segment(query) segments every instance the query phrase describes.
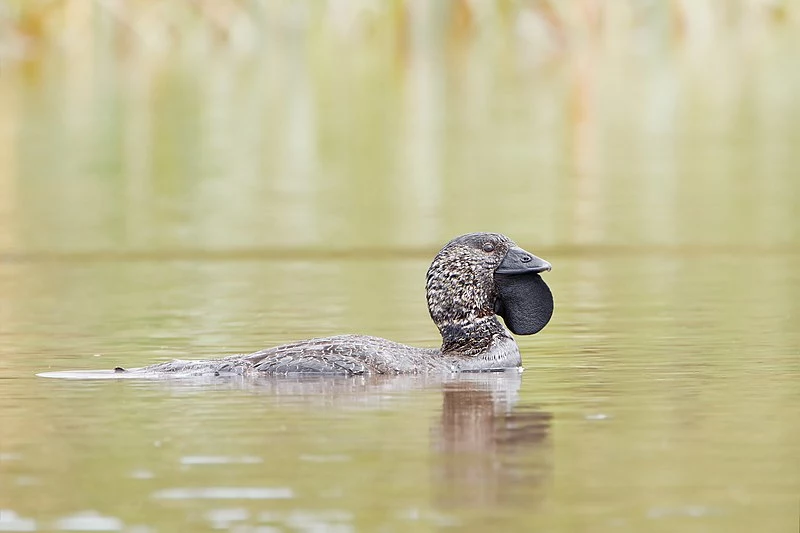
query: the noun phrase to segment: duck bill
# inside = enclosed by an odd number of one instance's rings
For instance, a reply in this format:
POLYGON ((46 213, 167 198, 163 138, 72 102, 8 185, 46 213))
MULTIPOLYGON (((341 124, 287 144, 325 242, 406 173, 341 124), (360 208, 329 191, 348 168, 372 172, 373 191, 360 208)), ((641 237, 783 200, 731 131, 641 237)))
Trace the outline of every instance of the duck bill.
POLYGON ((539 274, 552 269, 550 263, 518 247, 512 247, 496 270, 494 276, 497 297, 495 303, 495 313, 502 317, 506 325, 512 333, 519 335, 528 335, 535 334, 546 326, 552 316, 554 307, 552 293, 539 274))
POLYGON ((495 271, 495 274, 503 274, 510 275, 536 273, 540 273, 546 271, 550 271, 552 267, 550 263, 528 252, 521 248, 515 246, 510 248, 502 262, 495 271))

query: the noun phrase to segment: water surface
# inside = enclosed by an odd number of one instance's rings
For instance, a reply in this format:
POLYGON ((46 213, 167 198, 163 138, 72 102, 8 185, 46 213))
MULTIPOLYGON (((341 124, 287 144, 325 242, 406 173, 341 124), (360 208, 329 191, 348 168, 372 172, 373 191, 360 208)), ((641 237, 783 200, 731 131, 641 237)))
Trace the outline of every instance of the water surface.
POLYGON ((0 530, 11 531, 521 531, 797 531, 800 487, 800 302, 800 69, 796 68, 797 32, 751 26, 721 30, 708 41, 663 33, 615 31, 542 54, 528 40, 531 20, 523 12, 467 35, 440 13, 424 23, 410 19, 407 35, 383 19, 347 39, 314 11, 274 19, 257 54, 181 41, 169 53, 122 46, 128 34, 101 16, 91 36, 0 73, 0 530), (202 358, 248 352, 291 340, 342 333, 365 333, 432 347, 440 341, 425 308, 424 273, 440 245, 460 232, 502 231, 555 266, 545 277, 557 300, 554 318, 542 333, 519 340, 526 372, 463 376, 326 379, 60 380, 37 378, 37 372, 140 366, 173 358, 202 358))

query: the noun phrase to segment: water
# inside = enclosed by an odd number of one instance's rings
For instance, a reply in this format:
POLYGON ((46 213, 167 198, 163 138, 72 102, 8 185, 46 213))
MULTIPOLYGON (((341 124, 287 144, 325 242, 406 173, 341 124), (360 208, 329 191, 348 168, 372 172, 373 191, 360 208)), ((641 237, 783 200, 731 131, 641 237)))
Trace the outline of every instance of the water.
POLYGON ((800 112, 796 33, 775 31, 755 39, 721 36, 710 42, 663 43, 647 32, 632 51, 607 42, 543 61, 499 30, 445 44, 418 36, 403 44, 366 31, 357 44, 313 28, 300 39, 293 25, 287 33, 270 33, 262 55, 227 52, 116 56, 93 43, 1 72, 0 85, 0 531, 487 531, 795 531, 798 526, 800 363, 800 112), (502 231, 555 267, 545 277, 557 300, 553 320, 539 335, 519 339, 526 372, 432 378, 410 376, 340 379, 60 380, 36 378, 38 372, 139 366, 173 358, 202 358, 246 352, 292 340, 347 332, 377 335, 412 344, 435 346, 439 339, 425 309, 424 274, 435 251, 452 236, 475 230, 502 231))

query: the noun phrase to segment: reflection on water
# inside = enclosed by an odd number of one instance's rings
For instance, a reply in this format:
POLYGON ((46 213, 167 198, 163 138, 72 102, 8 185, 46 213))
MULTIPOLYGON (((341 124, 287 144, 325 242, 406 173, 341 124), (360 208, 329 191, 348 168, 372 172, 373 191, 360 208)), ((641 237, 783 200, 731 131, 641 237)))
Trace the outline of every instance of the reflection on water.
POLYGON ((0 530, 245 531, 531 531, 791 531, 797 529, 800 343, 800 70, 797 66, 800 13, 795 3, 736 0, 722 7, 712 2, 446 2, 402 1, 94 2, 59 0, 0 4, 0 530), (203 358, 247 352, 297 339, 344 333, 369 333, 420 346, 439 344, 425 307, 424 274, 434 252, 457 233, 499 230, 551 262, 556 311, 545 331, 519 341, 526 370, 521 376, 467 376, 432 383, 409 376, 395 379, 207 381, 44 380, 37 372, 141 366, 173 358, 203 358))
MULTIPOLYGON (((432 482, 443 510, 454 505, 463 508, 477 504, 490 505, 531 504, 529 498, 545 488, 540 486, 550 470, 547 436, 552 414, 517 406, 521 375, 517 370, 499 373, 473 374, 446 377, 396 376, 312 378, 234 377, 212 380, 201 378, 166 381, 140 381, 139 396, 146 390, 187 398, 197 394, 201 398, 215 391, 246 393, 245 398, 265 400, 268 404, 300 413, 310 406, 332 415, 310 423, 321 432, 313 447, 325 449, 310 454, 300 450, 295 460, 312 463, 313 469, 323 469, 327 463, 334 468, 361 468, 357 447, 344 454, 330 454, 331 439, 335 434, 324 420, 352 425, 354 416, 341 413, 392 411, 407 401, 410 393, 428 391, 440 399, 439 416, 425 418, 435 422, 430 432, 433 436, 430 453, 435 463, 432 482)), ((247 505, 248 501, 306 500, 308 495, 303 488, 256 485, 232 486, 223 483, 232 477, 219 469, 242 465, 259 471, 250 480, 270 480, 277 466, 268 451, 259 451, 260 445, 250 450, 261 455, 235 456, 182 456, 164 466, 160 457, 149 465, 152 470, 137 469, 124 477, 142 482, 154 481, 163 488, 150 492, 148 499, 158 502, 178 501, 193 505, 208 500, 211 507, 203 516, 214 528, 222 524, 267 523, 289 527, 308 519, 320 527, 345 524, 355 526, 354 517, 341 511, 326 513, 313 512, 301 519, 297 512, 267 511, 261 504, 247 505), (178 470, 186 480, 210 480, 212 485, 173 487, 163 470, 165 466, 178 470), (211 477, 190 475, 201 468, 215 474, 211 477), (245 507, 223 507, 228 500, 245 507)), ((38 527, 64 530, 127 531, 131 527, 120 518, 82 510, 38 527)), ((409 509, 395 517, 402 520, 458 524, 460 519, 437 512, 426 511, 422 513, 409 509)), ((36 530, 35 521, 23 517, 12 510, 6 510, 0 519, 3 531, 36 530)), ((343 497, 341 484, 335 475, 322 493, 323 500, 340 501, 343 497)), ((266 414, 256 421, 260 424, 285 423, 291 419, 266 414)), ((166 436, 152 444, 157 448, 167 448, 174 437, 166 436)), ((298 485, 293 470, 286 484, 298 485)), ((346 446, 359 445, 358 439, 347 439, 346 446)), ((410 441, 399 445, 407 450, 410 441)), ((237 436, 244 436, 240 426, 237 436)))
POLYGON ((501 506, 521 505, 530 510, 541 500, 552 470, 549 436, 552 414, 529 408, 514 409, 517 390, 504 388, 508 382, 488 383, 463 382, 444 385, 441 426, 434 429, 434 440, 440 460, 432 468, 438 490, 437 501, 445 507, 501 506))

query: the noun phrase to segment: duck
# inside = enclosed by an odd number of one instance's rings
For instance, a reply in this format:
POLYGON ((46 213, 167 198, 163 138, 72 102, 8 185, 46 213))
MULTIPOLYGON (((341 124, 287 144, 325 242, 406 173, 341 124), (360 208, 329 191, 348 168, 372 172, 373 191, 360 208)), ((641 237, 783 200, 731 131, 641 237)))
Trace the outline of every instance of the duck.
POLYGON ((539 274, 552 270, 550 263, 521 248, 504 234, 480 232, 461 235, 449 241, 436 255, 427 271, 426 296, 429 313, 442 338, 441 346, 436 348, 410 346, 375 336, 348 334, 297 341, 250 353, 205 360, 175 360, 139 368, 114 368, 115 372, 139 374, 146 376, 214 374, 219 375, 298 375, 313 374, 356 375, 479 372, 521 369, 522 362, 519 348, 512 334, 532 335, 544 328, 551 319, 554 307, 552 293, 539 274), (503 318, 505 328, 497 317, 503 318))

